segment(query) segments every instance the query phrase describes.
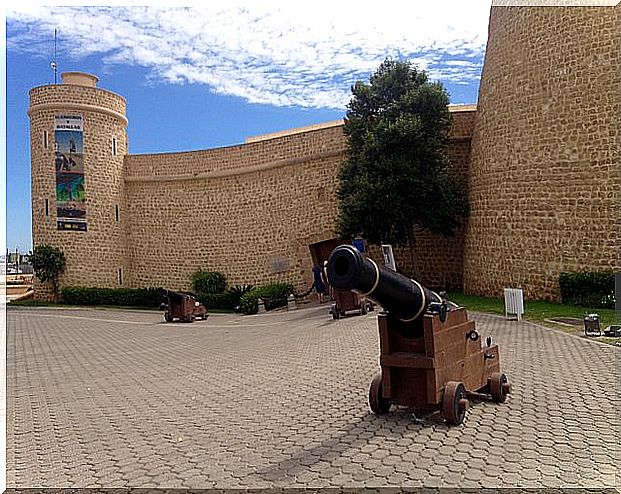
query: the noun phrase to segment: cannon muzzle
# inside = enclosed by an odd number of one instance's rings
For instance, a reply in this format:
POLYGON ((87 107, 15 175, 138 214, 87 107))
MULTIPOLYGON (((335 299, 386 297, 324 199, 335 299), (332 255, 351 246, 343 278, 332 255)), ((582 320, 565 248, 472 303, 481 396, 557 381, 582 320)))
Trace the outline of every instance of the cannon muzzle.
POLYGON ((159 288, 158 291, 161 296, 169 299, 178 301, 189 298, 197 298, 195 294, 188 292, 181 292, 170 290, 163 288, 159 288))
POLYGON ((339 290, 352 290, 375 301, 379 304, 393 316, 402 321, 409 322, 416 320, 426 312, 437 312, 442 310, 446 311, 446 303, 438 294, 424 287, 416 281, 379 265, 369 258, 365 258, 356 248, 350 245, 342 245, 335 248, 329 256, 327 269, 329 282, 335 288, 339 290))

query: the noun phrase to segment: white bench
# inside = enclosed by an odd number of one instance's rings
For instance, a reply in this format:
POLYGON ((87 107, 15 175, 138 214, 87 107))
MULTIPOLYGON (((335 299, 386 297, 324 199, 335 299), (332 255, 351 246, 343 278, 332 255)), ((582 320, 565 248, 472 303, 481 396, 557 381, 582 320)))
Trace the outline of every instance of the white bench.
POLYGON ((508 288, 504 288, 505 313, 505 317, 509 317, 509 315, 517 316, 517 320, 521 321, 523 313, 524 315, 523 289, 508 288))

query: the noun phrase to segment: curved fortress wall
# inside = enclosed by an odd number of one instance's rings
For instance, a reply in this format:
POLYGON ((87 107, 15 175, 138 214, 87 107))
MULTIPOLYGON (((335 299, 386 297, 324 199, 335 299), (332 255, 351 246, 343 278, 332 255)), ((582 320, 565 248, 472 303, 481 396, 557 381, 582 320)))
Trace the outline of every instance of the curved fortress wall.
MULTIPOLYGON (((307 131, 298 131, 262 140, 253 139, 243 145, 192 152, 125 156, 125 190, 131 206, 127 212, 130 268, 127 280, 129 287, 162 286, 188 290, 191 274, 200 268, 225 273, 230 284, 260 284, 275 280, 291 282, 300 294, 311 286, 312 260, 309 245, 335 238, 334 227, 338 211, 336 196, 339 168, 345 158, 346 142, 341 123, 307 131)), ((443 255, 437 256, 438 246, 427 232, 419 232, 420 248, 417 252, 416 272, 424 283, 431 285, 461 287, 463 234, 440 245, 443 255)), ((453 123, 449 152, 458 174, 465 180, 468 164, 468 152, 475 108, 469 107, 462 111, 453 108, 453 123)), ((399 266, 406 273, 413 274, 412 257, 407 249, 399 249, 399 266)))
POLYGON ((132 205, 128 213, 131 226, 128 241, 131 264, 131 276, 127 282, 132 286, 167 286, 177 288, 188 288, 191 274, 200 268, 219 271, 226 274, 229 284, 258 284, 276 280, 291 282, 300 291, 306 291, 312 267, 309 244, 335 237, 332 227, 338 210, 334 197, 338 169, 343 158, 343 135, 340 125, 331 128, 225 148, 183 153, 126 156, 126 191, 132 205))
POLYGON ((489 36, 479 94, 477 117, 472 141, 469 192, 471 209, 464 253, 464 283, 466 292, 494 296, 501 295, 503 287, 522 286, 527 297, 553 299, 558 297, 558 276, 563 271, 619 269, 620 233, 619 212, 621 180, 620 130, 621 96, 621 4, 614 7, 492 7, 489 26, 489 36))
MULTIPOLYGON (((126 103, 123 97, 95 87, 96 78, 87 74, 65 73, 61 84, 36 87, 30 91, 31 177, 34 245, 46 243, 61 247, 67 257, 67 268, 60 280, 61 285, 121 286, 123 273, 126 269, 125 225, 116 212, 126 210, 123 174, 124 156, 127 152, 126 120, 125 115, 126 103), (57 151, 64 143, 56 142, 55 123, 62 116, 77 118, 82 122, 83 172, 87 231, 58 230, 57 199, 57 151)), ((46 288, 35 281, 37 293, 45 292, 46 288)), ((74 172, 82 166, 78 165, 69 170, 74 172)))

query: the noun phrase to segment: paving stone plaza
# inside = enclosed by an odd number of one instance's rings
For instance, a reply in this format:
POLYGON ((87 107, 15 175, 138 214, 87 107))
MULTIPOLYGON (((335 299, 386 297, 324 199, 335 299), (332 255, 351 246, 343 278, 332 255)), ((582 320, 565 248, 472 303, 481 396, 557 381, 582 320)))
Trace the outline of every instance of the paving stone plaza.
POLYGON ((127 487, 206 488, 367 487, 611 487, 619 484, 620 349, 532 324, 481 314, 470 314, 483 338, 489 335, 500 345, 501 367, 513 384, 507 403, 473 402, 462 426, 447 427, 437 413, 415 423, 407 409, 395 409, 380 418, 369 411, 367 400, 369 385, 378 368, 378 334, 375 313, 332 321, 326 304, 318 307, 249 316, 212 314, 206 322, 165 324, 160 312, 77 309, 13 308, 7 309, 7 487, 127 487))

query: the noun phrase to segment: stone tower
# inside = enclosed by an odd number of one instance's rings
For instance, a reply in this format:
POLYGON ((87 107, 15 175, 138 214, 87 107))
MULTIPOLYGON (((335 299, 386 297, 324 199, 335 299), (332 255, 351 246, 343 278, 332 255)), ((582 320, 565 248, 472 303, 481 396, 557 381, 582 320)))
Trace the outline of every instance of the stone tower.
POLYGON ((620 123, 621 107, 621 4, 611 7, 491 7, 488 42, 479 93, 477 116, 472 141, 469 181, 470 215, 464 253, 464 287, 467 293, 501 296, 503 287, 522 287, 527 297, 535 294, 539 298, 556 299, 559 293, 558 278, 562 271, 619 269, 621 165, 620 123))
MULTIPOLYGON (((123 286, 126 266, 124 176, 124 157, 128 152, 126 108, 124 97, 96 87, 98 77, 78 72, 62 73, 62 84, 39 86, 30 91, 31 176, 33 227, 33 245, 49 244, 62 248, 67 258, 66 269, 60 280, 62 286, 90 286, 113 287, 123 286)), ((45 287, 35 286, 37 297, 45 297, 45 287)))

